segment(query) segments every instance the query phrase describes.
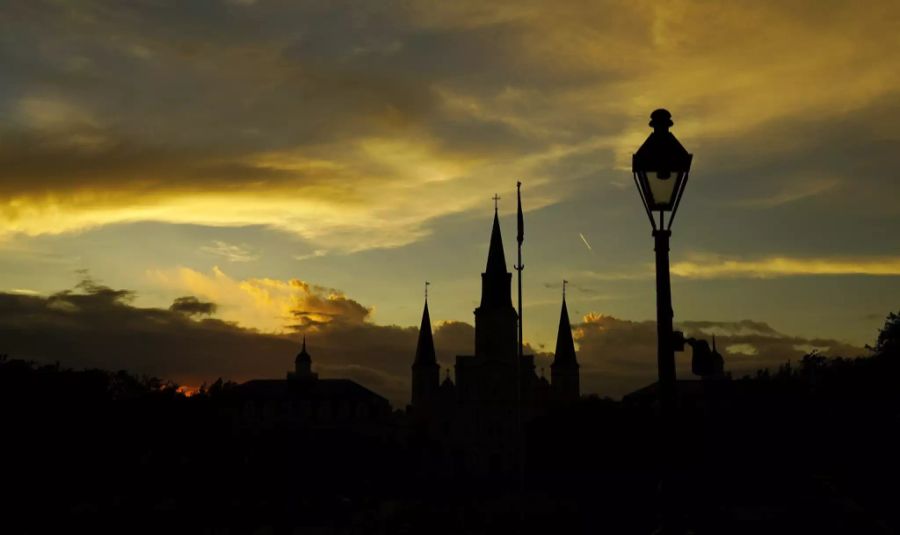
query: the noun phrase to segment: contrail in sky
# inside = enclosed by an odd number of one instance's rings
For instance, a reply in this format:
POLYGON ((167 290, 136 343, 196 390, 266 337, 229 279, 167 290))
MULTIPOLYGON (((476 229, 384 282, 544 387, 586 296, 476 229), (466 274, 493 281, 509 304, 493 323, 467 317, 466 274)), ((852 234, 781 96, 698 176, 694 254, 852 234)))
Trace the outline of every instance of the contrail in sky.
POLYGON ((581 239, 584 243, 588 249, 588 250, 592 252, 592 247, 582 233, 579 233, 579 235, 581 239))

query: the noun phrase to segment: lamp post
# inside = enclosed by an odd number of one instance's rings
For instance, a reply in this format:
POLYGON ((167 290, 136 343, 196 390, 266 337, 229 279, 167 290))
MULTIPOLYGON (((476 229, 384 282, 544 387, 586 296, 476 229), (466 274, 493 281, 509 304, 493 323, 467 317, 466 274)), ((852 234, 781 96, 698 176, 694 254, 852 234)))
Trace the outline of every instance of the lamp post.
POLYGON ((688 178, 692 155, 688 153, 669 130, 673 124, 670 113, 664 109, 658 109, 651 113, 650 125, 654 130, 633 156, 633 170, 634 180, 651 224, 655 245, 657 299, 658 373, 658 389, 662 427, 660 450, 662 457, 663 476, 660 485, 662 508, 662 526, 657 533, 678 533, 676 516, 677 512, 673 510, 673 495, 670 488, 675 436, 674 416, 676 405, 676 383, 674 354, 676 343, 673 331, 673 312, 671 298, 669 259, 669 244, 672 224, 688 178))

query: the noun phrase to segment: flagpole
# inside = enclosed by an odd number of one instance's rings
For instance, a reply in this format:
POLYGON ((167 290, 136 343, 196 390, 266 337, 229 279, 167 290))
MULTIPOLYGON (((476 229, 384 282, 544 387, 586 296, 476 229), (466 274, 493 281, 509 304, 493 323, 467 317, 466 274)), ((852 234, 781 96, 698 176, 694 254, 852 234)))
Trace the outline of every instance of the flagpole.
POLYGON ((517 397, 517 417, 518 431, 520 438, 519 452, 520 490, 524 493, 524 434, 522 412, 522 376, 521 369, 523 357, 522 282, 522 273, 524 266, 522 259, 522 247, 524 239, 524 221, 521 200, 521 182, 517 180, 517 240, 518 244, 517 265, 514 266, 517 272, 518 286, 518 354, 515 365, 517 397))
POLYGON ((524 239, 524 224, 521 200, 521 182, 517 182, 517 190, 518 210, 517 214, 518 222, 517 230, 518 254, 518 262, 515 268, 518 273, 518 322, 519 326, 518 333, 518 353, 520 360, 523 356, 522 305, 522 271, 524 268, 522 261, 522 246, 524 239))

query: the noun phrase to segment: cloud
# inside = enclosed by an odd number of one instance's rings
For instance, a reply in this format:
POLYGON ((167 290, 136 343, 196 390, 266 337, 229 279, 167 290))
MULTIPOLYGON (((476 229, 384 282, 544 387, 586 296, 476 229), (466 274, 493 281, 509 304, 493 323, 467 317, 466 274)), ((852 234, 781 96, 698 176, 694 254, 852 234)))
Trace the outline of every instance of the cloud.
POLYGON ((329 251, 322 249, 315 249, 311 253, 294 255, 293 258, 298 261, 309 260, 307 259, 323 257, 327 255, 329 251))
MULTIPOLYGON (((817 135, 825 122, 839 126, 848 117, 860 117, 880 102, 895 102, 900 81, 891 57, 882 51, 897 48, 893 5, 835 6, 810 17, 811 5, 772 2, 719 6, 680 1, 661 4, 625 2, 524 2, 494 5, 465 1, 447 7, 430 2, 346 4, 326 2, 206 2, 185 11, 178 2, 124 4, 92 0, 62 10, 51 3, 9 1, 0 17, 10 36, 0 53, 5 83, 0 106, 13 119, 0 129, 0 231, 14 236, 69 232, 134 221, 157 221, 218 226, 266 225, 298 234, 317 248, 344 252, 405 245, 426 238, 435 219, 485 205, 485 187, 505 176, 522 176, 529 184, 529 210, 578 194, 588 181, 615 184, 627 169, 630 154, 646 135, 646 113, 662 102, 675 109, 680 136, 695 143, 698 169, 758 168, 757 160, 784 164, 777 146, 804 149, 798 176, 804 187, 779 187, 786 169, 773 165, 746 192, 750 208, 770 208, 835 194, 857 174, 845 165, 823 179, 813 163, 842 141, 817 135), (773 127, 797 134, 776 144, 753 134, 773 127)), ((859 121, 855 144, 896 148, 896 140, 870 121, 859 121)))
MULTIPOLYGON (((583 391, 617 397, 657 381, 657 344, 656 323, 652 321, 631 321, 594 313, 590 313, 572 327, 578 348, 578 358, 581 365, 583 391)), ((736 377, 764 368, 773 368, 791 360, 796 362, 814 348, 828 355, 853 357, 866 354, 864 349, 838 340, 822 338, 810 339, 780 333, 765 322, 744 320, 735 322, 707 321, 686 321, 676 325, 686 336, 709 339, 715 334, 717 347, 725 360, 726 369, 736 377)), ((679 378, 695 378, 690 371, 691 354, 689 347, 686 352, 676 353, 677 373, 679 378)))
MULTIPOLYGON (((263 331, 215 315, 230 311, 227 306, 191 294, 177 298, 167 309, 135 306, 136 295, 134 291, 106 287, 82 273, 83 279, 75 288, 46 296, 0 293, 0 332, 4 332, 0 354, 51 362, 59 360, 65 366, 125 369, 168 379, 193 387, 220 377, 240 381, 256 378, 279 378, 292 367, 301 334, 305 335, 315 368, 324 377, 349 377, 375 390, 400 407, 409 401, 410 371, 418 337, 418 327, 374 324, 369 320, 370 310, 341 292, 298 280, 282 281, 267 279, 233 280, 217 269, 209 276, 183 269, 182 278, 206 296, 244 295, 225 304, 257 302, 261 311, 286 311, 279 329, 263 331)), ((467 323, 441 320, 433 326, 438 359, 443 369, 451 369, 458 354, 471 354, 474 342, 474 327, 467 323)), ((538 352, 538 361, 547 364, 547 355, 538 352)), ((535 353, 535 349, 526 343, 525 351, 535 353)))
MULTIPOLYGON (((4 335, 0 352, 43 361, 59 361, 67 366, 124 369, 158 376, 191 386, 223 377, 240 381, 263 377, 281 377, 292 365, 301 331, 306 337, 315 367, 325 377, 348 377, 378 391, 399 406, 408 402, 410 369, 418 334, 417 327, 371 324, 367 307, 335 291, 300 281, 234 281, 225 277, 223 289, 244 288, 253 299, 269 300, 288 307, 287 321, 279 332, 264 332, 211 315, 220 310, 215 303, 191 295, 177 298, 168 309, 135 307, 133 291, 110 288, 87 278, 73 288, 46 296, 0 293, 0 327, 4 335), (280 294, 272 289, 291 289, 291 293, 280 294)), ((630 321, 592 313, 574 326, 584 393, 618 396, 653 382, 656 376, 656 333, 653 321, 630 321)), ((781 333, 764 322, 745 320, 735 322, 699 321, 683 322, 677 326, 689 336, 710 338, 714 334, 728 369, 736 375, 798 359, 814 348, 830 355, 857 356, 865 350, 833 339, 796 337, 781 333)), ((475 329, 468 323, 441 320, 433 326, 438 359, 445 370, 453 367, 456 355, 472 353, 475 329)), ((552 356, 526 344, 526 352, 536 355, 537 367, 547 367, 552 356)), ((690 377, 690 353, 677 356, 679 376, 690 377)))
POLYGON ((284 280, 265 278, 234 279, 217 266, 208 274, 184 267, 172 270, 149 270, 147 275, 153 283, 166 289, 190 294, 216 303, 221 317, 248 327, 270 332, 283 332, 288 328, 310 328, 314 330, 332 323, 355 325, 361 324, 368 320, 371 310, 335 289, 312 284, 298 279, 284 280))
MULTIPOLYGON (((134 292, 115 289, 88 280, 74 288, 46 296, 0 293, 0 329, 4 334, 0 353, 47 362, 57 361, 69 367, 96 367, 113 370, 124 369, 165 378, 194 387, 220 377, 240 381, 256 378, 280 378, 293 366, 293 359, 299 348, 299 334, 289 330, 279 334, 263 332, 210 316, 216 312, 216 305, 193 296, 177 298, 168 309, 139 307, 132 304, 134 292)), ((376 325, 363 321, 365 308, 359 309, 353 300, 319 295, 315 286, 306 285, 304 307, 318 309, 298 312, 299 318, 322 313, 328 320, 297 326, 306 334, 315 369, 324 377, 346 377, 356 380, 390 399, 398 407, 408 402, 410 369, 417 339, 417 328, 376 325)), ((471 348, 475 333, 469 324, 447 323, 434 327, 441 360, 448 367, 452 361, 452 352, 471 348)))
POLYGON ((215 313, 217 308, 215 303, 201 301, 193 296, 183 296, 175 299, 168 309, 171 311, 181 313, 189 316, 200 315, 211 315, 215 313))
POLYGON ((818 275, 849 275, 900 276, 900 258, 892 257, 870 258, 807 258, 773 257, 754 260, 731 259, 713 255, 706 255, 691 261, 679 261, 672 264, 671 271, 674 275, 689 278, 703 279, 716 278, 764 278, 818 275))
POLYGON ((829 179, 803 180, 802 178, 790 181, 784 186, 766 196, 739 200, 734 203, 740 206, 769 208, 798 202, 824 194, 834 190, 841 184, 841 180, 835 178, 829 179))
POLYGON ((211 244, 201 247, 201 251, 210 254, 223 257, 230 262, 251 262, 259 259, 259 255, 252 252, 248 246, 231 244, 218 240, 214 240, 211 244))
POLYGON ((288 339, 262 334, 213 318, 196 319, 177 310, 178 302, 170 310, 132 306, 126 298, 131 293, 96 285, 45 296, 0 294, 0 321, 4 335, 2 351, 18 357, 60 362, 67 366, 123 369, 170 378, 189 385, 198 385, 219 376, 245 378, 260 373, 266 375, 284 367, 281 356, 290 354, 295 344, 288 339))

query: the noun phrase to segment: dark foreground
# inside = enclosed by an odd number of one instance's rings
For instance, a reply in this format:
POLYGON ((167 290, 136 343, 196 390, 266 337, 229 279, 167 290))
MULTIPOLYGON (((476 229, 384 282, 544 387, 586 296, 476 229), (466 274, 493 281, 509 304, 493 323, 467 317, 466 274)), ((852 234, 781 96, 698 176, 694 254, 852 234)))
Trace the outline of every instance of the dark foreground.
POLYGON ((678 458, 678 508, 696 533, 767 533, 872 534, 898 532, 900 406, 897 385, 900 357, 895 346, 884 346, 862 359, 825 359, 812 354, 797 366, 731 382, 681 411, 678 444, 658 444, 653 407, 589 398, 529 423, 523 487, 519 474, 448 474, 439 478, 421 459, 429 445, 399 414, 378 437, 341 430, 236 426, 235 413, 240 410, 224 384, 189 399, 159 381, 97 371, 71 371, 8 359, 0 361, 0 421, 2 425, 2 503, 0 533, 82 532, 101 533, 474 533, 651 533, 656 526, 658 458, 669 450, 678 458))

